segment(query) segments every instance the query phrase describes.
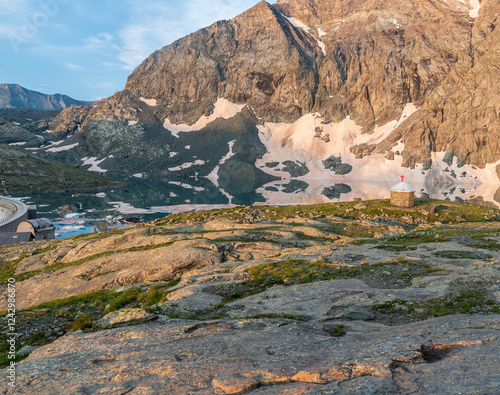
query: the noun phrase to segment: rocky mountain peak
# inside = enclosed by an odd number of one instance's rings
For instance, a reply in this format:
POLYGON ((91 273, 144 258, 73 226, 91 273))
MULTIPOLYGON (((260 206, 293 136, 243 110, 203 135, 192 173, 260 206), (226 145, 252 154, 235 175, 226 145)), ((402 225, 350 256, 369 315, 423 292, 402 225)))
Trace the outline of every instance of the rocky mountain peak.
POLYGON ((329 2, 321 0, 279 1, 274 6, 263 1, 230 21, 219 22, 180 40, 154 53, 129 76, 126 89, 137 96, 159 100, 168 108, 169 119, 175 123, 193 124, 203 115, 210 114, 217 99, 223 97, 237 104, 247 103, 263 121, 292 122, 312 111, 317 111, 334 121, 340 121, 348 115, 369 132, 377 124, 382 124, 399 117, 405 104, 410 102, 421 104, 426 96, 437 86, 455 64, 464 62, 470 64, 470 22, 467 13, 470 7, 458 1, 431 3, 427 1, 406 1, 395 3, 379 3, 372 1, 329 2))

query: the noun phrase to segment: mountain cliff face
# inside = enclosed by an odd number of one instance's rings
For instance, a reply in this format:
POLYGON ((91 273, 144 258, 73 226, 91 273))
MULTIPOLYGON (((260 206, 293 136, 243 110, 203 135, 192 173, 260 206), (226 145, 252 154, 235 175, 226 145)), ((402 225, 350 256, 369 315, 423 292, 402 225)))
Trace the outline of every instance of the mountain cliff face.
POLYGON ((424 99, 446 76, 453 67, 471 64, 471 19, 466 17, 468 9, 463 3, 459 10, 444 1, 439 8, 426 1, 384 2, 328 2, 324 1, 279 1, 275 7, 263 2, 231 21, 215 24, 154 53, 129 76, 126 89, 137 96, 158 99, 168 108, 174 122, 193 123, 221 96, 234 103, 246 103, 254 109, 258 117, 269 122, 293 122, 309 112, 319 112, 333 121, 342 121, 347 115, 370 132, 376 124, 381 125, 399 117, 405 104, 411 102, 420 105, 424 99))
POLYGON ((279 0, 275 5, 262 2, 232 20, 218 22, 153 53, 131 74, 123 91, 91 107, 65 110, 51 123, 51 131, 72 134, 77 148, 46 155, 82 166, 82 158, 94 157, 101 161, 103 168, 124 177, 138 173, 147 177, 205 176, 215 180, 250 176, 265 182, 274 177, 290 178, 305 182, 309 179, 393 179, 404 168, 414 182, 449 183, 478 181, 497 182, 496 164, 500 159, 500 138, 498 134, 500 103, 498 88, 500 60, 498 56, 499 33, 496 27, 500 8, 499 0, 470 1, 454 0, 382 2, 374 1, 279 0), (238 158, 235 166, 226 165, 238 158))
POLYGON ((65 109, 70 107, 88 104, 87 102, 76 100, 68 96, 59 94, 47 95, 24 88, 16 84, 0 84, 0 108, 30 108, 40 110, 58 110, 65 109))

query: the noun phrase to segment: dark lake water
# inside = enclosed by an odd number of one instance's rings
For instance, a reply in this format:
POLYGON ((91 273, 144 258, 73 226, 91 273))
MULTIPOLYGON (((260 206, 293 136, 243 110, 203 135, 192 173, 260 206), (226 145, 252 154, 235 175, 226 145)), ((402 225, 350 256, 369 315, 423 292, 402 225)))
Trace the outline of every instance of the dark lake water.
MULTIPOLYGON (((58 237, 66 237, 77 234, 91 232, 93 228, 103 230, 123 226, 125 221, 148 220, 164 217, 170 213, 239 205, 275 205, 306 204, 389 198, 391 187, 398 181, 314 180, 283 180, 261 185, 252 180, 239 179, 216 182, 205 179, 154 180, 130 179, 128 187, 112 190, 104 190, 99 193, 65 193, 25 196, 23 202, 38 204, 39 217, 49 218, 55 222, 58 229, 58 237)), ((427 185, 411 184, 417 192, 417 197, 428 197, 445 200, 459 201, 474 199, 495 205, 500 199, 497 185, 427 185)))

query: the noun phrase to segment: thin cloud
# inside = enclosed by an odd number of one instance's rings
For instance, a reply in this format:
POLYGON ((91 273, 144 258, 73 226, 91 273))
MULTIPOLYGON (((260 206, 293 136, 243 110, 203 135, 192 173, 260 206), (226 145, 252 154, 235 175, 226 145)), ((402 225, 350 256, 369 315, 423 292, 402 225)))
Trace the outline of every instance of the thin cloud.
POLYGON ((104 32, 99 34, 90 36, 83 40, 85 50, 94 51, 100 51, 110 49, 116 50, 120 48, 114 43, 114 39, 112 35, 104 32))
POLYGON ((74 63, 68 62, 64 64, 65 66, 66 67, 73 70, 81 71, 86 70, 84 69, 86 68, 81 65, 79 65, 74 63))

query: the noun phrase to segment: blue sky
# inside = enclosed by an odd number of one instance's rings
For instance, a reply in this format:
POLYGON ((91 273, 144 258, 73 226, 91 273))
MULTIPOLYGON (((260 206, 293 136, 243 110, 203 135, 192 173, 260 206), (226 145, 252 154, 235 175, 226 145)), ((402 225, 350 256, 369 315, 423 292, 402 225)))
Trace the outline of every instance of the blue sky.
POLYGON ((151 53, 176 40, 218 20, 232 18, 256 4, 260 0, 149 0, 145 1, 129 0, 0 0, 0 83, 17 83, 26 88, 49 94, 62 93, 81 100, 96 100, 107 97, 124 88, 127 76, 151 53))

